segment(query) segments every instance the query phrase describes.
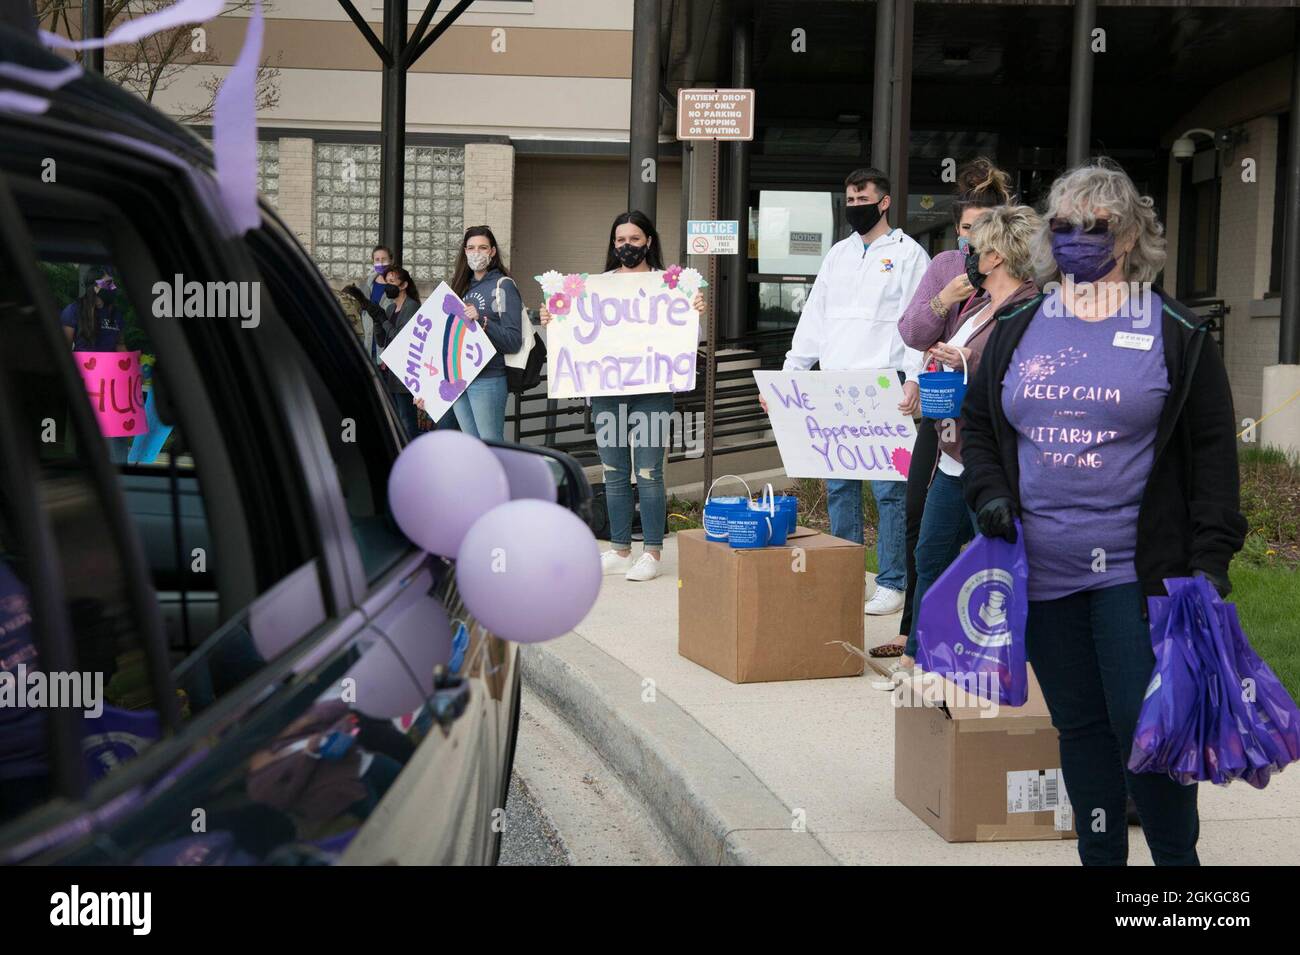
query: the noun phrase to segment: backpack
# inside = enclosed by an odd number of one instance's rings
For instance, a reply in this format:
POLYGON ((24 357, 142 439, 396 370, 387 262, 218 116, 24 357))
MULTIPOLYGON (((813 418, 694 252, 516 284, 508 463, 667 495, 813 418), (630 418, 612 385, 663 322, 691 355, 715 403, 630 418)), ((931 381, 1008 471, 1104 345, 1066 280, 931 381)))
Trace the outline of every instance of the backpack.
MULTIPOLYGON (((521 304, 521 325, 523 344, 518 351, 504 356, 508 388, 515 393, 520 394, 535 387, 541 381, 541 373, 546 357, 546 347, 540 336, 533 327, 529 310, 521 304)), ((508 278, 504 277, 497 282, 495 295, 498 315, 504 311, 501 295, 501 283, 508 278)))

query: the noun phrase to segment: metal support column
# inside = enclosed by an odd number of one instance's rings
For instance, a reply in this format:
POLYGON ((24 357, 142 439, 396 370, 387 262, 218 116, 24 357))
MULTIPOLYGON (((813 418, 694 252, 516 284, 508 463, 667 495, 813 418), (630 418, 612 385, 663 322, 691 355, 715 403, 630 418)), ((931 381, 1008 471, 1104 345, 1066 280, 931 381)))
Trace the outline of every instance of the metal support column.
POLYGON ((401 262, 404 225, 404 164, 407 73, 403 55, 406 44, 408 8, 408 0, 385 0, 384 17, 384 46, 391 59, 383 66, 381 112, 381 186, 380 239, 392 249, 393 262, 401 262))
POLYGON ((892 61, 891 65, 892 87, 890 101, 889 160, 888 172, 892 190, 890 216, 890 225, 906 230, 909 187, 910 110, 913 33, 913 0, 895 0, 892 61))
MULTIPOLYGON (((744 329, 747 299, 749 204, 749 173, 750 141, 734 141, 727 145, 727 204, 728 216, 738 221, 738 254, 724 258, 725 314, 723 325, 723 338, 740 337, 744 329)), ((738 89, 752 87, 753 30, 752 6, 749 0, 737 0, 732 30, 732 87, 738 89)))
POLYGON ((656 219, 660 73, 659 0, 634 0, 633 17, 633 46, 629 132, 628 209, 643 211, 652 221, 656 219))
MULTIPOLYGON (((82 39, 100 38, 104 35, 104 0, 82 0, 82 39)), ((85 69, 102 75, 104 71, 104 48, 82 51, 82 61, 85 69)))
POLYGON ((1081 164, 1089 158, 1094 62, 1091 48, 1092 32, 1096 24, 1096 0, 1075 0, 1074 8, 1067 141, 1067 164, 1071 167, 1081 164))
POLYGON ((874 168, 888 172, 890 157, 890 138, 892 103, 893 59, 895 40, 895 0, 877 0, 876 10, 874 67, 872 88, 873 94, 871 149, 871 163, 874 168))
POLYGON ((1300 364, 1300 11, 1295 16, 1295 42, 1293 46, 1293 66, 1291 90, 1288 153, 1288 167, 1286 171, 1286 191, 1283 214, 1285 214, 1281 298, 1281 316, 1279 332, 1279 364, 1300 364))

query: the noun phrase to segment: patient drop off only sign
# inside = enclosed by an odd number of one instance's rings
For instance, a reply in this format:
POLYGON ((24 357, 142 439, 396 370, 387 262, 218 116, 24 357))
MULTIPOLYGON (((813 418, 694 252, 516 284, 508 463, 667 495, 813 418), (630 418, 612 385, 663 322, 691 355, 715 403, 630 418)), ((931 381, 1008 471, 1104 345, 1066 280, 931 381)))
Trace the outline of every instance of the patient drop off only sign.
POLYGON ((897 409, 904 393, 896 372, 888 368, 841 371, 754 371, 754 378, 766 403, 786 474, 791 477, 854 480, 906 480, 917 430, 912 418, 897 409))

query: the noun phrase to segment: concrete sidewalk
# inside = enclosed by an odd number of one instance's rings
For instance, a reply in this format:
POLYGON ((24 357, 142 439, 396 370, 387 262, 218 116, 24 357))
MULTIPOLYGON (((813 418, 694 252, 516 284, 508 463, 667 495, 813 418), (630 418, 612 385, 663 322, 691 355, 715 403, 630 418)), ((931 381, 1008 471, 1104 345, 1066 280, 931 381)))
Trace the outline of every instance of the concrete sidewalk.
MULTIPOLYGON (((889 692, 872 688, 870 677, 736 685, 677 655, 677 539, 670 535, 664 550, 664 574, 643 584, 606 576, 597 605, 572 635, 524 649, 524 674, 531 688, 567 719, 636 790, 687 859, 698 863, 871 864, 1078 864, 1074 841, 948 844, 893 797, 893 709, 889 692)), ((1223 788, 1202 784, 1200 856, 1204 864, 1293 864, 1300 859, 1300 768, 1276 776, 1262 792, 1240 783, 1223 788)), ((889 638, 900 617, 864 617, 867 647, 889 638)), ((1150 865, 1150 855, 1138 829, 1131 828, 1130 863, 1150 865)))

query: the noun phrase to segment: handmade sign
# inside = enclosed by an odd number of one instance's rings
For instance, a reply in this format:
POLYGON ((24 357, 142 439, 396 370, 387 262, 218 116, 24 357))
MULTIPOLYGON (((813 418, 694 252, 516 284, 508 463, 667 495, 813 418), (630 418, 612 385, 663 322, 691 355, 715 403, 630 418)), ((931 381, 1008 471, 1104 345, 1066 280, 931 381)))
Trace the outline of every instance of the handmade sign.
POLYGON ((106 437, 136 436, 148 432, 139 352, 103 352, 75 351, 73 356, 98 420, 101 432, 106 437))
POLYGON ((696 292, 707 285, 697 270, 675 265, 664 271, 562 275, 554 270, 537 277, 552 319, 547 328, 547 361, 548 397, 556 398, 628 395, 642 393, 689 391, 695 387, 700 317, 691 304, 696 292))
POLYGON ((381 361, 398 377, 413 396, 424 400, 426 413, 436 422, 441 419, 497 351, 479 324, 464 317, 465 305, 444 281, 425 299, 417 312, 398 333, 380 355, 381 361))
POLYGON ((753 371, 761 395, 766 399, 769 415, 787 476, 829 479, 902 481, 907 479, 916 432, 912 418, 897 409, 904 393, 896 372, 887 368, 843 371, 753 371))

